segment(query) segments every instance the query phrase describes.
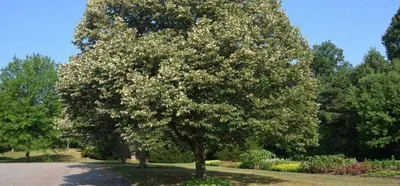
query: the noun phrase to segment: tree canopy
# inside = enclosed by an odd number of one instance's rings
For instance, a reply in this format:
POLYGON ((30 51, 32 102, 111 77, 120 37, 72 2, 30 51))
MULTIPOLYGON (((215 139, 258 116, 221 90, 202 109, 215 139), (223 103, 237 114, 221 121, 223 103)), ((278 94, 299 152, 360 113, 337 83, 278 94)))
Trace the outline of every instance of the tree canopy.
POLYGON ((391 22, 385 33, 382 37, 382 44, 386 47, 386 51, 388 59, 391 61, 397 58, 400 58, 400 7, 397 12, 392 18, 391 22))
POLYGON ((306 42, 300 34, 299 30, 291 25, 287 17, 276 0, 234 1, 220 0, 208 1, 110 0, 89 0, 84 16, 76 30, 74 42, 82 51, 68 62, 61 70, 58 87, 67 112, 72 120, 81 120, 87 123, 95 123, 105 117, 112 120, 99 125, 113 124, 119 128, 125 139, 138 140, 145 144, 172 130, 173 135, 189 145, 196 157, 196 176, 202 179, 205 175, 205 147, 212 143, 229 143, 241 140, 251 135, 263 136, 265 141, 289 144, 295 150, 302 150, 317 143, 317 122, 316 84, 310 73, 311 53, 306 42))
POLYGON ((57 73, 58 65, 48 57, 34 54, 23 60, 16 58, 4 68, 0 72, 0 146, 10 147, 21 150, 26 151, 28 160, 29 160, 29 151, 48 148, 52 146, 56 140, 57 134, 54 123, 59 114, 61 106, 58 95, 55 90, 55 84, 57 80, 57 73))

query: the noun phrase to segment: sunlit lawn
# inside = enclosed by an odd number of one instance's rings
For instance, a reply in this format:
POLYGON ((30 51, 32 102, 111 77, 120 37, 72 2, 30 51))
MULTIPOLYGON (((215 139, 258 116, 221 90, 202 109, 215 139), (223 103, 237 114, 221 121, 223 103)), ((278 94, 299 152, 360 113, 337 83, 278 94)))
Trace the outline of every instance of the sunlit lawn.
MULTIPOLYGON (((391 178, 375 178, 351 176, 325 175, 298 173, 279 172, 259 170, 239 169, 216 167, 207 167, 208 171, 208 175, 222 177, 230 180, 233 185, 265 185, 288 186, 324 185, 329 186, 345 186, 352 185, 369 186, 392 185, 400 185, 400 180, 391 178)), ((151 164, 149 169, 139 169, 136 164, 120 165, 115 164, 109 166, 130 181, 134 185, 180 185, 185 180, 194 176, 194 164, 170 164, 166 165, 158 164, 151 164)))
MULTIPOLYGON (((207 167, 208 171, 208 175, 222 177, 230 180, 233 185, 266 185, 289 186, 324 185, 328 186, 333 185, 345 186, 350 185, 370 186, 391 185, 400 185, 400 179, 388 178, 377 178, 350 176, 324 175, 297 173, 277 172, 271 171, 242 169, 238 169, 219 167, 207 167)), ((64 150, 52 150, 31 152, 31 162, 71 162, 94 163, 102 163, 116 171, 130 181, 133 185, 142 186, 147 185, 151 186, 162 185, 181 185, 182 182, 194 176, 194 164, 150 164, 150 167, 145 169, 138 169, 136 163, 131 163, 124 165, 116 163, 118 161, 99 161, 80 157, 82 156, 78 149, 68 149, 64 150)), ((0 163, 15 162, 24 162, 25 152, 8 152, 4 154, 0 154, 0 163)))
MULTIPOLYGON (((34 151, 30 152, 30 161, 33 162, 102 162, 95 160, 81 157, 81 153, 79 149, 53 149, 55 150, 38 151, 34 151)), ((0 154, 0 163, 22 162, 26 161, 25 160, 25 152, 19 152, 15 151, 13 152, 9 152, 2 154, 0 154)))

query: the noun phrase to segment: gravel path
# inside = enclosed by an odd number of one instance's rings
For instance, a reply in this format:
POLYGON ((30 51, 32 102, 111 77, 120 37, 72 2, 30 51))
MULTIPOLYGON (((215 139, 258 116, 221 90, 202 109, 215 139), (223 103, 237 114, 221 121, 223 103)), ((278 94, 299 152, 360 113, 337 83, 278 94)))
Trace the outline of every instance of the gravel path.
POLYGON ((34 186, 54 186, 59 185, 63 186, 82 185, 95 185, 126 186, 130 185, 127 181, 115 173, 101 165, 95 164, 67 163, 2 163, 0 166, 0 186, 23 186, 27 185, 34 186))

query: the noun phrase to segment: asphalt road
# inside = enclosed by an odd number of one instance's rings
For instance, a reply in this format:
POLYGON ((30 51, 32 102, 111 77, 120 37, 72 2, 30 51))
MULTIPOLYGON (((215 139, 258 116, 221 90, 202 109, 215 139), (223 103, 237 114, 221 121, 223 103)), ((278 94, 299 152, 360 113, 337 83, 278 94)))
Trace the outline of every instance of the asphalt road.
POLYGON ((96 164, 65 163, 64 163, 0 163, 0 186, 55 186, 59 185, 64 186, 83 185, 126 186, 130 185, 126 180, 110 170, 100 165, 96 164))

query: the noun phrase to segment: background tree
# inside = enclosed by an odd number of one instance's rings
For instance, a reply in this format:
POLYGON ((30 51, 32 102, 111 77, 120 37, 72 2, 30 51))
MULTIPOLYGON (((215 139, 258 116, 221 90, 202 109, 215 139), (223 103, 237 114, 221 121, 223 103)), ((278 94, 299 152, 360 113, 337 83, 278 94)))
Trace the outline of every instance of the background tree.
POLYGON ((60 106, 59 98, 55 90, 55 84, 57 80, 57 73, 58 65, 48 57, 34 54, 23 60, 16 58, 0 71, 0 79, 0 144, 20 150, 26 151, 26 160, 29 161, 29 151, 40 149, 45 149, 53 146, 56 141, 57 133, 54 127, 54 121, 60 112, 60 106))
MULTIPOLYGON (((399 100, 400 87, 398 83, 400 79, 399 70, 400 64, 398 60, 394 60, 393 65, 390 71, 379 73, 372 73, 360 79, 357 86, 350 91, 350 96, 353 105, 358 114, 357 123, 357 128, 359 132, 360 139, 367 148, 380 149, 379 153, 372 154, 374 153, 364 154, 368 157, 379 158, 388 158, 399 150, 399 123, 398 119, 400 113, 398 108, 399 100)), ((366 149, 365 148, 365 152, 371 152, 366 149)))
POLYGON ((357 81, 361 79, 363 77, 373 73, 382 73, 388 71, 390 67, 390 65, 383 55, 378 51, 377 52, 376 48, 371 48, 365 55, 363 59, 363 61, 354 71, 352 77, 353 84, 357 84, 358 82, 357 81))
POLYGON ((310 66, 311 69, 315 76, 320 79, 324 77, 328 77, 332 75, 340 69, 340 68, 345 67, 349 67, 350 65, 345 59, 343 54, 343 50, 339 48, 333 43, 329 40, 324 42, 319 45, 314 45, 312 49, 312 50, 314 57, 313 56, 313 61, 310 66))
POLYGON ((347 94, 347 90, 351 85, 351 77, 352 67, 345 59, 342 49, 338 48, 335 44, 330 41, 326 41, 318 45, 314 45, 312 49, 314 57, 311 66, 311 68, 318 80, 318 102, 320 106, 318 117, 321 122, 319 131, 320 135, 320 145, 314 153, 329 154, 337 154, 342 153, 350 156, 354 156, 355 144, 354 145, 356 129, 355 123, 351 121, 352 116, 349 114, 345 99, 347 94))
POLYGON ((382 37, 382 44, 386 47, 386 51, 388 59, 388 60, 392 61, 396 58, 400 58, 400 7, 397 12, 393 17, 390 24, 385 33, 382 37))
POLYGON ((242 140, 250 136, 263 136, 264 141, 271 143, 282 142, 291 143, 294 150, 303 150, 308 146, 317 144, 317 105, 315 101, 315 81, 310 75, 311 54, 298 29, 291 26, 288 19, 277 1, 230 1, 222 0, 201 2, 188 0, 179 1, 91 0, 88 4, 85 14, 75 33, 75 43, 82 51, 63 68, 60 77, 59 89, 66 104, 66 110, 88 121, 101 113, 114 120, 118 126, 122 126, 124 139, 139 140, 143 144, 160 139, 168 131, 173 131, 173 135, 189 145, 195 156, 196 162, 196 178, 205 178, 205 147, 213 143, 229 143, 242 140), (81 114, 87 110, 98 112, 92 115, 81 114), (75 112, 79 106, 83 106, 81 112, 75 112))

